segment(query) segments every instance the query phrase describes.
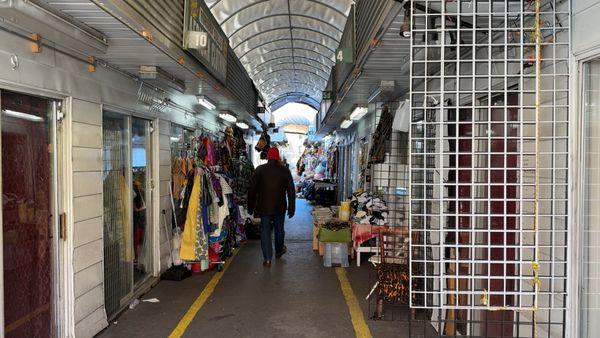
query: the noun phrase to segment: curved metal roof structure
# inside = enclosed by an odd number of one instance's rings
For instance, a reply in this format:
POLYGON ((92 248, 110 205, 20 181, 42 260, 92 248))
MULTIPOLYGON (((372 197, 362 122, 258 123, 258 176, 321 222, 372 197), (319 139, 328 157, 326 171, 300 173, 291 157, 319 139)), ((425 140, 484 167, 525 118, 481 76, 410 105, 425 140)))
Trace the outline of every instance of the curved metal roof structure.
POLYGON ((232 48, 246 69, 272 110, 276 110, 287 102, 301 102, 318 108, 334 62, 334 53, 340 41, 352 0, 206 0, 206 3, 228 37, 232 48))

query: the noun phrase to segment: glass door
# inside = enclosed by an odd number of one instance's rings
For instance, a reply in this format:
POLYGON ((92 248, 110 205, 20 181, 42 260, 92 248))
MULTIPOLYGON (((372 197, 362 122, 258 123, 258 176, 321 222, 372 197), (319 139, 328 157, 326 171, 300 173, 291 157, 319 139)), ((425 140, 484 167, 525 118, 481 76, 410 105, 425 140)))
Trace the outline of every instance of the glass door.
POLYGON ((152 216, 151 212, 152 208, 151 181, 151 139, 150 135, 151 129, 151 121, 134 117, 132 119, 132 135, 131 139, 132 153, 132 199, 133 221, 134 265, 134 284, 138 284, 144 281, 152 272, 152 216))
POLYGON ((52 337, 56 334, 54 314, 56 288, 55 281, 56 237, 54 192, 53 185, 53 154, 55 130, 55 114, 56 102, 48 99, 5 91, 0 91, 1 123, 2 221, 3 286, 4 332, 6 337, 52 337))

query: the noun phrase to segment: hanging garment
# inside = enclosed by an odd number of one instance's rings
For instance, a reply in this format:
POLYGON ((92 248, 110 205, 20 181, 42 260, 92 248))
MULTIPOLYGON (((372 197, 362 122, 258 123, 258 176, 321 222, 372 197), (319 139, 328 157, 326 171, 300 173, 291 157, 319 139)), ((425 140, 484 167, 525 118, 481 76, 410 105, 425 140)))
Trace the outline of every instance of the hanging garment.
POLYGON ((393 114, 389 110, 388 106, 384 106, 382 110, 382 114, 373 137, 373 141, 372 146, 369 153, 369 163, 374 164, 383 163, 385 160, 385 156, 386 144, 391 135, 393 119, 393 114))
POLYGON ((198 225, 198 221, 197 217, 199 209, 201 184, 201 176, 197 171, 193 180, 193 187, 190 195, 189 202, 186 214, 186 219, 184 229, 181 240, 180 256, 182 260, 191 261, 196 260, 196 232, 198 225))
POLYGON ((229 203, 228 194, 230 197, 233 191, 230 186, 222 176, 218 175, 219 182, 220 188, 221 186, 222 192, 223 204, 218 207, 217 214, 217 227, 215 231, 210 236, 220 236, 221 230, 222 230, 225 219, 230 215, 229 208, 230 207, 229 203))
POLYGON ((410 119, 411 113, 409 100, 405 100, 400 103, 400 105, 396 111, 395 114, 392 126, 392 129, 396 131, 407 132, 409 131, 410 119))
POLYGON ((179 157, 174 157, 172 161, 171 169, 172 173, 172 189, 173 199, 177 200, 181 199, 182 191, 185 184, 185 161, 179 157))
POLYGON ((201 262, 208 259, 208 241, 206 228, 210 226, 208 219, 208 210, 206 202, 209 196, 206 181, 206 172, 200 169, 202 180, 201 189, 199 199, 197 202, 196 225, 195 232, 196 230, 195 245, 195 261, 199 261, 201 262))
POLYGON ((186 185, 182 192, 183 196, 180 206, 181 210, 181 214, 180 219, 178 219, 180 229, 183 230, 185 226, 185 224, 187 217, 187 212, 193 188, 194 183, 195 171, 192 169, 188 174, 186 180, 186 185))

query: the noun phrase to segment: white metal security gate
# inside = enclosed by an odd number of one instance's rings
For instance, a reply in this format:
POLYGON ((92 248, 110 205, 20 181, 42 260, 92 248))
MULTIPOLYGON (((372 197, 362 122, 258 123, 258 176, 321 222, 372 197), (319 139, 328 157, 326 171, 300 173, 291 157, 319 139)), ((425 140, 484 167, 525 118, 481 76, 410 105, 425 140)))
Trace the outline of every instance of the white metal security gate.
POLYGON ((411 197, 410 220, 411 242, 411 305, 433 322, 440 335, 503 336, 563 336, 565 331, 567 272, 567 240, 569 45, 569 2, 560 0, 504 1, 412 1, 411 82, 411 197))

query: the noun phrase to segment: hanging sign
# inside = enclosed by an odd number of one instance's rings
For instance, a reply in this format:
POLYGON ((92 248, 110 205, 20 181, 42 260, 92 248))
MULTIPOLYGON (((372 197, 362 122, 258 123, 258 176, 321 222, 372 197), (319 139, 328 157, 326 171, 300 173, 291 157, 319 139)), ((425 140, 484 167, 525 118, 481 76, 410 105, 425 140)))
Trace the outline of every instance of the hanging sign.
POLYGON ((223 32, 210 11, 203 1, 199 0, 185 0, 183 40, 183 47, 198 59, 212 74, 224 83, 226 82, 227 66, 227 57, 229 42, 226 36, 223 32))
POLYGON ((340 48, 336 50, 336 63, 340 63, 351 64, 354 62, 353 49, 354 48, 340 48))

